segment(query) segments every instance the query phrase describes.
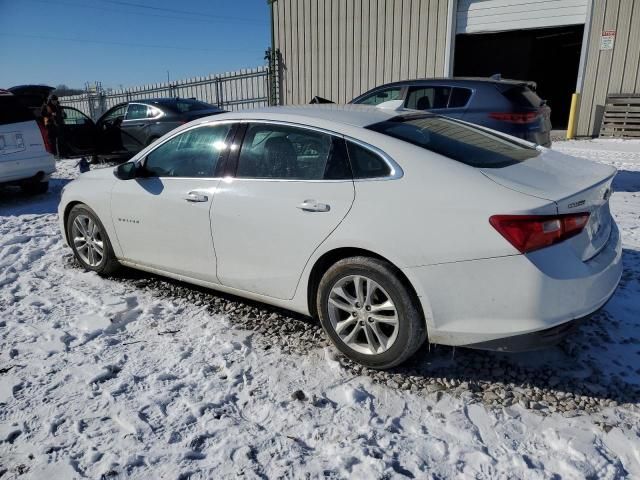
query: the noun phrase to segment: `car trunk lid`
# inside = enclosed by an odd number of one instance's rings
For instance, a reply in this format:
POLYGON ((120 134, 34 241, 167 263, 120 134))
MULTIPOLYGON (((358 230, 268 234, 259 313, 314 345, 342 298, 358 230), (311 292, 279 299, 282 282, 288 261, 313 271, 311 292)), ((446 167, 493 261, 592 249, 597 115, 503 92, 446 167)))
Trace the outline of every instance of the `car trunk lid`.
POLYGON ((513 81, 498 84, 498 89, 501 93, 512 105, 516 114, 524 117, 523 124, 527 125, 531 133, 530 139, 541 145, 550 146, 549 137, 551 126, 551 110, 546 101, 540 98, 536 91, 536 84, 533 82, 523 82, 517 83, 513 81))
POLYGON ((568 214, 586 212, 590 214, 588 223, 580 234, 568 240, 584 262, 596 255, 607 243, 612 227, 612 219, 609 207, 612 182, 617 170, 613 167, 572 157, 550 150, 544 150, 538 156, 516 164, 502 168, 481 168, 483 174, 500 185, 518 192, 554 202, 559 214, 568 214))
POLYGON ((39 118, 40 114, 40 109, 48 97, 55 88, 53 87, 42 85, 22 85, 20 86, 15 86, 8 89, 20 102, 23 105, 28 108, 39 118))

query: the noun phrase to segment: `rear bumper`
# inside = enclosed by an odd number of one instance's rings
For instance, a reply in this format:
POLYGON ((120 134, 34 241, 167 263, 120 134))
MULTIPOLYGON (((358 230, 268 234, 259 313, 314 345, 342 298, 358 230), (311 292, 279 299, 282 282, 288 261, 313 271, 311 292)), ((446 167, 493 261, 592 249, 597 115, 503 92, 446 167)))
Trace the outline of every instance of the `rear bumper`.
POLYGON ((538 331, 487 341, 466 345, 464 347, 476 349, 506 352, 524 352, 542 349, 556 345, 576 330, 582 323, 590 318, 600 310, 599 308, 597 311, 582 318, 569 321, 554 327, 538 331))
POLYGON ((430 342, 449 345, 502 350, 528 350, 553 344, 568 332, 568 323, 591 315, 602 307, 615 292, 622 273, 622 253, 620 233, 614 224, 609 241, 599 254, 584 263, 566 242, 526 255, 519 255, 404 269, 421 299, 427 319, 430 342))
POLYGON ((14 160, 0 159, 0 184, 20 183, 22 181, 33 181, 37 178, 41 181, 47 180, 50 174, 56 171, 55 158, 50 154, 46 154, 26 159, 14 160))

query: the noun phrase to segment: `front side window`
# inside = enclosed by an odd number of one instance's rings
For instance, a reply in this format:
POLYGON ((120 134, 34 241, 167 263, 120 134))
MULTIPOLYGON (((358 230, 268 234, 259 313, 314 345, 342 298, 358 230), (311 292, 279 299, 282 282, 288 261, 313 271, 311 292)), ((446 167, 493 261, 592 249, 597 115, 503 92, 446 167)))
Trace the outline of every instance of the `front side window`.
POLYGON ((127 108, 126 104, 121 106, 115 107, 104 116, 102 120, 103 123, 112 123, 117 120, 124 118, 127 108))
POLYGON ((399 100, 401 99, 402 87, 390 87, 392 88, 382 89, 372 93, 357 101, 358 104, 373 105, 377 105, 388 101, 399 100))
POLYGON ((317 131, 282 125, 255 123, 248 126, 238 160, 236 176, 242 178, 305 180, 341 179, 352 178, 344 149, 344 140, 317 131))
POLYGON ((412 115, 394 118, 390 120, 367 126, 368 129, 399 139, 468 165, 480 168, 501 168, 521 162, 539 155, 539 151, 535 148, 493 133, 443 117, 430 115, 412 115))
POLYGON ((67 107, 63 107, 63 118, 64 124, 69 125, 82 125, 89 124, 92 122, 88 117, 78 110, 73 108, 67 107))
POLYGON ((227 148, 226 140, 231 127, 230 123, 229 124, 211 125, 191 129, 176 136, 164 143, 147 155, 144 165, 144 172, 146 176, 157 177, 213 177, 215 173, 217 164, 222 154, 227 148))

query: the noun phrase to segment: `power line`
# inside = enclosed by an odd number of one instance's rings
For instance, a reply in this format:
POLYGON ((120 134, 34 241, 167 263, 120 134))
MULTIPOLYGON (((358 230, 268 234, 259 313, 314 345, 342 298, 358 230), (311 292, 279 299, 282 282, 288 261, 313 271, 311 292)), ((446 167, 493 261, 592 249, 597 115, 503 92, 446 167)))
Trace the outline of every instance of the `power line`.
POLYGON ((100 0, 102 2, 144 9, 191 15, 196 15, 199 17, 206 17, 218 19, 238 21, 247 21, 247 19, 242 17, 226 16, 205 13, 197 11, 192 11, 173 9, 164 7, 160 7, 121 0, 100 0))
MULTIPOLYGON (((81 3, 57 0, 56 5, 63 5, 88 9, 109 12, 118 14, 142 16, 146 18, 151 17, 168 19, 173 20, 178 20, 186 22, 191 22, 207 24, 218 24, 227 22, 228 20, 222 17, 202 18, 184 17, 173 15, 165 15, 154 13, 109 8, 81 3)), ((33 2, 51 5, 50 0, 26 0, 33 2)), ((256 20, 242 19, 240 21, 253 24, 259 24, 262 23, 256 20)))
POLYGON ((146 48, 169 49, 190 51, 213 52, 227 51, 236 52, 243 52, 252 51, 252 49, 230 49, 223 47, 216 49, 211 49, 195 47, 184 47, 169 45, 145 44, 141 44, 126 42, 106 41, 86 39, 41 35, 25 34, 0 32, 0 36, 10 36, 41 39, 48 40, 55 40, 82 43, 89 43, 111 45, 146 48))

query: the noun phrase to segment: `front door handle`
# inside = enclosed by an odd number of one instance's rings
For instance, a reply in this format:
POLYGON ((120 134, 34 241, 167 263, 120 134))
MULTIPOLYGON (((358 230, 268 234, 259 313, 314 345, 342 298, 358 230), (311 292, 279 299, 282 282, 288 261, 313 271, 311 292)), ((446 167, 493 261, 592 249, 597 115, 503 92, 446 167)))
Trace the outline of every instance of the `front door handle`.
POLYGON ((310 200, 306 200, 296 207, 304 211, 313 212, 326 212, 330 211, 330 206, 327 204, 320 203, 315 200, 308 199, 310 200))
POLYGON ((208 200, 208 196, 200 192, 190 191, 185 198, 186 201, 191 202, 207 202, 208 200))

